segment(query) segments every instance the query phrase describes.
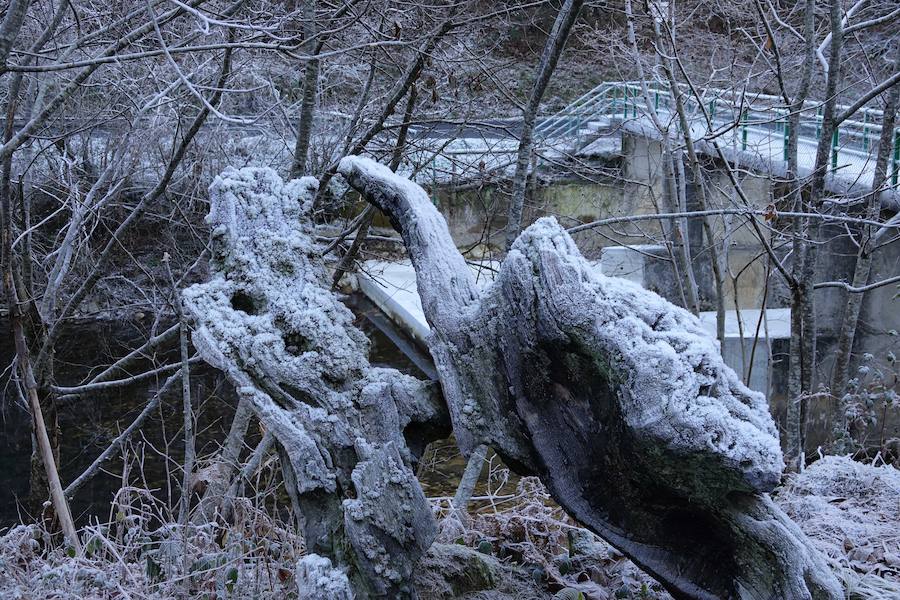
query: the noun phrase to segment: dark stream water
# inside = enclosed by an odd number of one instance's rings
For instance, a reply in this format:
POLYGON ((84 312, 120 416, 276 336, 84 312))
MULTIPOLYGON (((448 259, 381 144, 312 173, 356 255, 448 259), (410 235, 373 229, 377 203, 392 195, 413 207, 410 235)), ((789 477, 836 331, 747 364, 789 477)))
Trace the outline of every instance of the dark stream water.
MULTIPOLYGON (((78 476, 134 418, 164 380, 164 376, 158 380, 121 388, 84 398, 59 408, 59 421, 62 434, 59 469, 64 486, 78 476)), ((92 321, 73 324, 65 333, 58 349, 55 376, 60 385, 78 384, 98 368, 125 354, 146 339, 151 323, 137 319, 129 321, 92 321)), ((19 403, 14 389, 8 382, 8 370, 0 381, 2 412, 0 416, 0 529, 30 518, 23 507, 28 493, 31 449, 31 423, 29 414, 19 403)), ((177 501, 179 475, 177 469, 183 458, 181 395, 171 392, 128 446, 132 458, 139 457, 145 481, 161 498, 177 501)), ((370 338, 370 360, 373 365, 390 367, 421 378, 434 377, 429 356, 398 330, 369 302, 358 296, 350 296, 346 301, 357 316, 355 324, 370 338)), ((225 436, 236 406, 236 395, 222 374, 204 364, 192 366, 192 397, 195 403, 198 457, 214 452, 225 436)), ((121 485, 122 457, 112 460, 78 492, 71 506, 78 522, 83 523, 90 517, 108 520, 110 502, 121 485)), ((438 456, 444 458, 439 469, 425 471, 423 484, 430 492, 439 495, 452 493, 464 465, 453 444, 437 445, 431 456, 436 465, 438 456)), ((5 337, 0 343, 0 359, 9 366, 15 354, 11 341, 5 337)), ((174 348, 156 357, 171 362, 178 360, 174 348)), ((247 444, 251 446, 258 440, 259 433, 254 426, 248 434, 247 444)), ((140 474, 132 467, 132 481, 140 474)))

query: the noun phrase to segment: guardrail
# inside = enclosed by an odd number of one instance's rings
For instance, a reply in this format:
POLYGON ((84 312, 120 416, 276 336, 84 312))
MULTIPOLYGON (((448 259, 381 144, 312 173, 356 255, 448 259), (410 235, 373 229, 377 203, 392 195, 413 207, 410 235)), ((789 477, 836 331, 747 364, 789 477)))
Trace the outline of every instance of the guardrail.
MULTIPOLYGON (((768 160, 786 162, 788 157, 789 111, 780 97, 775 96, 709 88, 702 90, 700 102, 685 85, 682 96, 692 131, 701 130, 704 137, 715 136, 726 140, 727 145, 745 152, 756 152, 768 160)), ((581 96, 557 113, 541 119, 535 130, 535 139, 540 144, 576 148, 582 145, 586 136, 592 135, 591 126, 619 124, 649 114, 651 105, 664 122, 676 118, 673 96, 668 88, 648 85, 646 93, 638 81, 605 82, 581 96)), ((843 176, 871 178, 881 129, 882 110, 863 107, 841 124, 832 136, 829 169, 843 176)), ((798 159, 801 164, 813 165, 822 127, 822 102, 808 101, 800 112, 800 134, 798 138, 798 159)), ((900 127, 894 129, 889 168, 889 179, 892 186, 897 186, 900 172, 900 127)), ((838 113, 846 110, 847 106, 837 106, 838 113)))

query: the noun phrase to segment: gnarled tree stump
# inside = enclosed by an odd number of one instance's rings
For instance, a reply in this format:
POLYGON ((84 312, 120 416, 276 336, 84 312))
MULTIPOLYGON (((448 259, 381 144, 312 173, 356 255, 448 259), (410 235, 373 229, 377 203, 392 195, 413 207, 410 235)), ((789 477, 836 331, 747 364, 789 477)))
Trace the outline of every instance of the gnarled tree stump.
POLYGON ((766 495, 778 484, 784 461, 764 396, 749 390, 723 362, 716 345, 693 315, 626 281, 600 275, 584 260, 569 235, 552 219, 542 219, 524 231, 505 258, 494 285, 482 292, 452 241, 445 222, 422 188, 366 158, 346 157, 339 170, 366 199, 386 213, 403 238, 416 272, 422 306, 433 331, 430 343, 455 432, 464 454, 483 442, 490 445, 520 474, 537 474, 563 508, 658 579, 676 598, 842 599, 839 583, 802 533, 766 495))
POLYGON ((196 325, 193 342, 205 360, 224 371, 278 443, 293 475, 285 483, 297 506, 308 551, 322 556, 301 562, 298 581, 315 580, 337 590, 347 578, 338 573, 324 577, 330 565, 347 572, 355 597, 415 598, 410 579, 415 561, 428 549, 437 531, 431 510, 410 467, 412 457, 403 434, 414 430, 420 444, 423 432, 436 432, 449 420, 433 385, 390 369, 372 368, 367 359, 368 340, 352 325, 353 315, 329 290, 318 248, 313 243, 306 216, 316 190, 316 179, 306 178, 285 183, 270 169, 229 169, 216 179, 210 190, 213 256, 210 281, 186 289, 183 297, 196 325))

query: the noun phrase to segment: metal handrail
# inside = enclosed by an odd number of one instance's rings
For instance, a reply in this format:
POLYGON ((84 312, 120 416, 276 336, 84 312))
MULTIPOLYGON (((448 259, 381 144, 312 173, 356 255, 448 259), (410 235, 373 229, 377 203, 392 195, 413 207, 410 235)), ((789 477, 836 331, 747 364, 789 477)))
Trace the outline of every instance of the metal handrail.
MULTIPOLYGON (((701 91, 704 112, 686 84, 682 84, 683 98, 692 127, 698 126, 709 133, 711 123, 713 130, 736 125, 734 145, 747 152, 753 146, 767 145, 769 158, 773 159, 773 149, 780 145, 782 149, 780 161, 787 162, 787 142, 789 135, 789 109, 780 97, 766 94, 710 88, 701 91)), ((590 128, 591 123, 624 122, 649 113, 651 107, 645 102, 642 84, 636 81, 603 82, 559 111, 540 120, 534 131, 534 138, 539 146, 576 148, 583 142, 579 132, 590 128)), ((872 165, 864 164, 863 169, 874 168, 874 154, 881 132, 882 110, 864 107, 859 109, 839 126, 832 136, 830 170, 840 169, 842 155, 848 160, 872 160, 872 165)), ((800 111, 799 154, 804 158, 814 157, 821 133, 821 101, 807 100, 800 111)), ((654 85, 648 87, 654 110, 667 118, 674 118, 674 100, 668 87, 654 85)), ((900 169, 900 126, 894 132, 889 174, 892 186, 897 186, 900 169)), ((839 104, 836 109, 841 112, 850 108, 839 104)))

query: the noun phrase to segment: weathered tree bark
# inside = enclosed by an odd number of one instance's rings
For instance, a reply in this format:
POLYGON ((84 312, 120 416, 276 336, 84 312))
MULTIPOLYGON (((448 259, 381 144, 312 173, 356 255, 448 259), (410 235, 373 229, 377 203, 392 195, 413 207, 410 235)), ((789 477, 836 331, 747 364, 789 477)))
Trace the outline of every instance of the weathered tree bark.
MULTIPOLYGON (((820 238, 820 222, 816 219, 806 219, 807 242, 803 244, 803 252, 792 259, 800 266, 793 271, 797 287, 792 296, 792 329, 796 323, 800 325, 799 354, 800 359, 799 370, 801 397, 792 400, 799 402, 801 455, 798 466, 803 467, 802 453, 804 448, 807 396, 813 392, 817 349, 817 325, 814 288, 816 267, 820 238)), ((842 21, 843 11, 841 0, 829 0, 828 5, 831 41, 826 80, 820 139, 817 145, 815 161, 808 188, 809 211, 821 211, 826 190, 825 185, 831 154, 832 137, 838 126, 838 91, 842 75, 843 29, 842 21)))
POLYGON ((415 561, 427 550, 437 532, 431 510, 409 464, 414 460, 402 433, 438 437, 447 418, 433 385, 388 369, 370 367, 365 336, 352 326, 353 315, 329 292, 325 271, 305 217, 313 202, 317 182, 310 177, 285 183, 270 169, 226 170, 210 188, 213 257, 210 281, 184 290, 185 306, 195 322, 194 345, 205 360, 224 371, 279 445, 295 478, 291 492, 296 499, 308 553, 325 556, 336 569, 345 569, 356 598, 414 598, 411 576, 415 561))
MULTIPOLYGON (((809 222, 805 219, 793 218, 792 223, 792 258, 791 277, 787 280, 791 293, 791 335, 789 351, 787 425, 787 461, 789 470, 800 471, 804 465, 807 396, 810 391, 814 358, 812 339, 817 333, 806 326, 814 325, 814 319, 803 317, 811 314, 810 301, 808 296, 812 296, 812 281, 804 282, 804 277, 810 272, 804 271, 809 247, 809 222)), ((807 0, 804 21, 804 60, 799 84, 790 109, 788 140, 788 156, 786 178, 790 186, 789 197, 791 210, 803 212, 804 199, 801 188, 807 183, 799 178, 798 147, 801 111, 808 96, 816 53, 815 40, 815 0, 807 0)), ((826 108, 820 142, 813 172, 821 172, 823 188, 828 154, 822 150, 830 143, 833 127, 834 101, 826 108)), ((828 74, 828 98, 834 95, 836 88, 836 73, 828 74)))
MULTIPOLYGON (((290 171, 291 179, 307 174, 308 152, 312 133, 318 83, 319 63, 318 58, 309 58, 305 65, 302 86, 302 97, 292 165, 290 171)), ((315 40, 316 32, 315 9, 315 0, 304 0, 303 13, 303 34, 307 42, 304 49, 311 56, 315 56, 318 50, 315 40)))
POLYGON ((372 203, 385 212, 402 235, 415 268, 422 305, 433 332, 430 345, 458 440, 464 453, 485 442, 519 473, 538 475, 569 514, 613 544, 666 586, 677 598, 842 599, 841 586, 803 534, 766 495, 778 484, 783 464, 777 434, 764 397, 746 388, 723 360, 695 317, 636 285, 595 273, 567 234, 553 219, 540 219, 518 238, 506 258, 493 285, 481 293, 449 234, 446 223, 421 188, 366 158, 346 157, 339 171, 372 203))

